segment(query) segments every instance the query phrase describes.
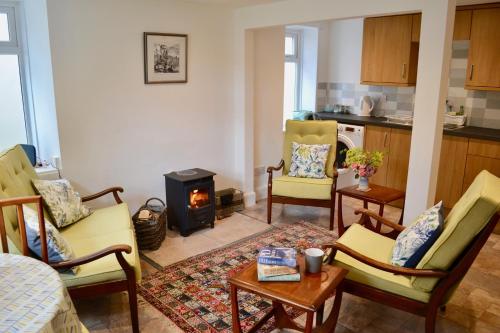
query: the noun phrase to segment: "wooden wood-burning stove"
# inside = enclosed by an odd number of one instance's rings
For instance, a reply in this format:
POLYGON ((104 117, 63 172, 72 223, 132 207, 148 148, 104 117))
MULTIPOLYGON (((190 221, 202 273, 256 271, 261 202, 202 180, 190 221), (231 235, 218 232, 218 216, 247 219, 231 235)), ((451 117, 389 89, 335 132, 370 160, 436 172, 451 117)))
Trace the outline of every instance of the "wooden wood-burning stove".
POLYGON ((180 171, 172 172, 165 175, 167 209, 168 227, 171 231, 174 225, 179 229, 182 236, 186 237, 195 229, 205 226, 214 227, 215 213, 215 194, 213 177, 215 173, 202 169, 197 168, 180 171))

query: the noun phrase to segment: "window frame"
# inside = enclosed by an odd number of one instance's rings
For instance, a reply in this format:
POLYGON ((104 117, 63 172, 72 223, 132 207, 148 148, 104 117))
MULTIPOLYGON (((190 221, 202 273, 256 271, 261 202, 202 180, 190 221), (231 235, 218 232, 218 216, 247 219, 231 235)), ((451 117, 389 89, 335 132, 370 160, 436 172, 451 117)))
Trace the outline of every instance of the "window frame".
POLYGON ((285 62, 292 62, 297 64, 296 77, 296 98, 295 109, 298 110, 301 108, 301 97, 302 75, 302 31, 293 29, 285 29, 285 38, 290 37, 294 38, 294 46, 295 50, 294 55, 285 55, 285 62))
POLYGON ((28 55, 24 26, 24 20, 22 4, 18 2, 0 0, 0 13, 6 13, 10 40, 8 41, 0 41, 0 55, 17 55, 18 59, 19 72, 24 118, 27 144, 38 146, 36 138, 36 132, 35 119, 32 104, 32 95, 30 87, 30 77, 28 55))

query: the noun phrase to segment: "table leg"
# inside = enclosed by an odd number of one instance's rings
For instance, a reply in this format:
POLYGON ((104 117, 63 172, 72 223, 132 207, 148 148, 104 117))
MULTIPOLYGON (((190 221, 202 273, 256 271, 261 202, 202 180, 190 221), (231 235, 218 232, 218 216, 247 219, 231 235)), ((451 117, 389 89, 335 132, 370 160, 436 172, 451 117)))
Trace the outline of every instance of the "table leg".
POLYGON ((231 291, 231 298, 232 318, 232 326, 233 332, 238 333, 242 332, 241 330, 241 326, 239 316, 239 312, 237 294, 237 287, 234 285, 232 283, 230 287, 231 291))
POLYGON ((340 238, 345 231, 345 229, 343 221, 342 204, 342 195, 340 192, 338 195, 338 233, 340 238))
MULTIPOLYGON (((275 319, 275 323, 276 327, 281 329, 283 328, 287 328, 295 330, 301 331, 304 329, 303 328, 299 326, 289 317, 281 303, 274 301, 272 302, 273 306, 273 310, 275 319)), ((312 312, 312 315, 314 315, 314 312, 312 312)))
POLYGON ((335 296, 333 307, 327 319, 324 324, 320 326, 318 325, 316 326, 315 333, 334 333, 337 323, 339 315, 342 297, 343 289, 342 284, 337 287, 336 291, 335 296))
MULTIPOLYGON (((379 216, 383 216, 384 208, 384 204, 380 204, 379 207, 379 216)), ((379 233, 380 233, 381 227, 381 222, 377 221, 376 228, 376 232, 379 233)))
POLYGON ((324 311, 325 304, 323 303, 318 309, 316 312, 316 326, 318 326, 322 324, 323 323, 323 319, 324 311))
POLYGON ((400 220, 398 221, 399 225, 403 225, 404 209, 404 201, 403 203, 403 207, 401 213, 400 220))
POLYGON ((307 316, 306 323, 304 331, 306 333, 312 333, 313 324, 314 312, 307 312, 307 316))

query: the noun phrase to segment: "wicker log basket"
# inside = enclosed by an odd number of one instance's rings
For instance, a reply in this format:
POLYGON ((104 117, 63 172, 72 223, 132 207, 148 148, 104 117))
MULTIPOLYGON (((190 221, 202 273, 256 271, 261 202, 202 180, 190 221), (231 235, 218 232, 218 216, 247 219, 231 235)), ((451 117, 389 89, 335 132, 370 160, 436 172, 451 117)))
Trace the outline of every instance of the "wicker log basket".
POLYGON ((166 235, 166 222, 167 212, 165 203, 161 199, 153 197, 147 200, 145 204, 134 214, 132 218, 135 230, 138 246, 140 250, 155 250, 160 247, 166 235), (145 218, 139 218, 141 211, 146 211, 150 214, 144 213, 144 215, 149 215, 145 218), (159 201, 162 205, 152 205, 151 202, 155 200, 159 201))

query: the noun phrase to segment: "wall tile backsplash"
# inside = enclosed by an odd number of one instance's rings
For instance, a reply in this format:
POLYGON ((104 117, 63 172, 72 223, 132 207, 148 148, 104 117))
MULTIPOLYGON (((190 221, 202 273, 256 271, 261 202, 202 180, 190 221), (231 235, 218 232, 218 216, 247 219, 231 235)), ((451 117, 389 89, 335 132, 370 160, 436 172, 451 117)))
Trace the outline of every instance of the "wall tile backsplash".
MULTIPOLYGON (((353 109, 352 113, 359 113, 360 99, 367 94, 373 97, 377 103, 373 113, 377 116, 391 115, 395 114, 402 115, 413 115, 415 87, 371 86, 351 83, 333 82, 322 82, 317 84, 317 111, 322 111, 327 104, 337 104, 350 105, 353 109), (386 95, 386 101, 380 102, 381 95, 386 95)), ((458 111, 463 104, 467 117, 467 125, 500 129, 500 92, 492 91, 477 91, 464 89, 469 45, 469 41, 454 41, 453 46, 452 59, 450 69, 448 99, 454 111, 458 111)))

